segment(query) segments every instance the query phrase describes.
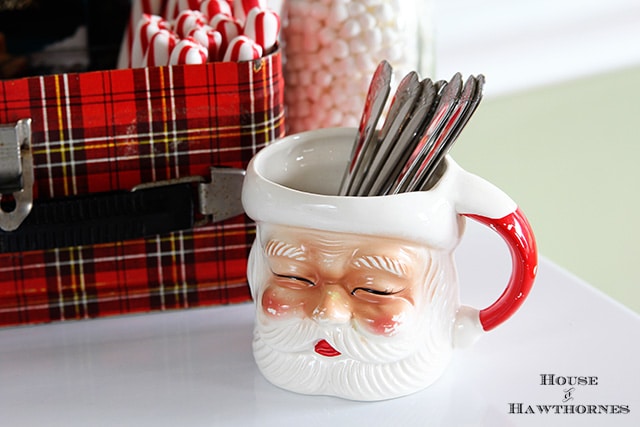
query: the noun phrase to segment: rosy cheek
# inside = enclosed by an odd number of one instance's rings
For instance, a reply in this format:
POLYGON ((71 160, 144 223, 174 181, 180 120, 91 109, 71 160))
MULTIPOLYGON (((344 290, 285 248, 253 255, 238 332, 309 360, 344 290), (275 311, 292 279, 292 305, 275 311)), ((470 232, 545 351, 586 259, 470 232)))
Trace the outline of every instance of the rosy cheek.
POLYGON ((368 313, 360 313, 357 317, 361 324, 364 324, 369 332, 375 335, 389 337, 403 331, 407 325, 406 320, 413 311, 413 307, 405 301, 400 303, 399 301, 384 308, 378 307, 373 310, 369 310, 368 313))
POLYGON ((293 295, 291 291, 275 286, 268 286, 263 293, 261 301, 264 313, 269 316, 275 318, 279 318, 300 317, 302 312, 303 305, 301 301, 293 295))
POLYGON ((396 334, 398 330, 402 323, 393 317, 385 316, 381 316, 372 320, 369 324, 369 328, 371 332, 377 335, 387 336, 391 336, 396 334))

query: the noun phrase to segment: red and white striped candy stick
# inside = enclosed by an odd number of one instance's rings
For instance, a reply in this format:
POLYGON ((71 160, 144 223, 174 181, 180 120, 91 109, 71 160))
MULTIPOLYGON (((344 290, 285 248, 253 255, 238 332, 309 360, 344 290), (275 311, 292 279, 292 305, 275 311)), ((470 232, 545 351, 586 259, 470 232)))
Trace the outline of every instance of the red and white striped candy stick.
POLYGON ((243 33, 262 47, 264 52, 268 53, 274 48, 278 40, 278 36, 280 29, 280 18, 276 13, 270 10, 262 10, 258 8, 253 8, 248 13, 245 21, 243 33))
POLYGON ((122 41, 119 53, 117 68, 131 68, 131 58, 134 36, 139 21, 144 13, 160 15, 162 11, 162 4, 164 0, 132 0, 129 16, 122 41))
POLYGON ((222 60, 223 51, 221 51, 222 35, 217 31, 207 25, 202 27, 191 30, 188 36, 194 39, 208 51, 208 61, 213 62, 222 60))
POLYGON ((167 0, 165 6, 165 10, 163 15, 167 20, 172 21, 176 20, 181 12, 187 10, 200 10, 203 0, 167 0))
POLYGON ((200 64, 207 62, 207 50, 192 38, 184 38, 177 43, 170 56, 169 63, 171 65, 200 64))
POLYGON ((218 14, 226 15, 231 17, 233 14, 231 7, 226 0, 205 0, 201 2, 200 10, 205 16, 210 18, 218 14))
POLYGON ((165 20, 172 22, 176 19, 180 11, 178 2, 180 0, 167 0, 165 4, 164 9, 162 16, 163 16, 165 20))
POLYGON ((221 46, 222 52, 225 52, 231 40, 242 34, 242 25, 232 17, 223 14, 219 14, 212 17, 209 23, 211 27, 222 35, 222 42, 221 46))
POLYGON ((158 31, 161 29, 169 29, 170 27, 169 23, 160 16, 148 14, 143 14, 142 18, 139 21, 134 36, 131 54, 131 67, 136 68, 143 67, 145 66, 144 59, 151 37, 158 31))
POLYGON ((178 7, 180 11, 189 10, 200 10, 201 6, 202 0, 178 0, 178 7))
POLYGON ((206 24, 206 17, 198 10, 182 10, 179 14, 174 24, 174 30, 179 38, 185 38, 189 32, 195 28, 201 27, 206 24))
POLYGON ((170 56, 178 41, 177 36, 171 31, 165 29, 161 29, 152 36, 146 53, 144 62, 146 66, 164 66, 169 65, 170 56))
POLYGON ((234 8, 233 10, 235 18, 239 21, 244 23, 245 20, 250 10, 257 7, 261 10, 267 9, 267 0, 234 0, 233 4, 234 8))
POLYGON ((232 62, 247 61, 257 59, 261 57, 263 52, 261 46, 256 43, 251 39, 242 35, 231 40, 228 46, 223 59, 226 62, 232 62))

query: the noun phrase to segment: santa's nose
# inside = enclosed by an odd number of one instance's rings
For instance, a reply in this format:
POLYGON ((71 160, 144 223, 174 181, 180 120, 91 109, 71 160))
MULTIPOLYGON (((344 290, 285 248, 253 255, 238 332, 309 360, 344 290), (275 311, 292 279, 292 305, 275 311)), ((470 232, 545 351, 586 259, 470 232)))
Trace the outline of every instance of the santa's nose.
POLYGON ((320 323, 343 323, 348 322, 351 318, 352 314, 348 295, 344 289, 340 286, 332 285, 328 285, 324 291, 320 301, 311 314, 312 319, 320 323))

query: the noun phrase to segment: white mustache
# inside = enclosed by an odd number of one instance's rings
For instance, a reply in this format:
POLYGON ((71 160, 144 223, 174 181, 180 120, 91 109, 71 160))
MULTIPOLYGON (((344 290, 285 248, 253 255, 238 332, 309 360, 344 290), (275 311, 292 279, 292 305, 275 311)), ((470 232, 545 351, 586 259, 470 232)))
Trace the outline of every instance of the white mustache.
POLYGON ((359 326, 357 321, 352 321, 343 325, 322 326, 311 319, 279 320, 269 319, 258 311, 256 330, 265 344, 275 351, 282 353, 292 353, 313 352, 315 344, 323 339, 346 358, 369 363, 387 363, 404 359, 415 352, 419 342, 424 342, 424 337, 422 340, 416 339, 415 333, 405 333, 401 332, 391 337, 378 336, 369 333, 359 326))

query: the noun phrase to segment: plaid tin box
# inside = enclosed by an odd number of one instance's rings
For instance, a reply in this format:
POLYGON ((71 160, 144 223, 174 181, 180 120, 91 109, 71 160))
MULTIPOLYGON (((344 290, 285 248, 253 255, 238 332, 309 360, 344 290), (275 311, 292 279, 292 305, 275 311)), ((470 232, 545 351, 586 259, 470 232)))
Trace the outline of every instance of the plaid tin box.
MULTIPOLYGON (((280 52, 249 62, 129 69, 31 77, 0 82, 0 124, 6 130, 20 133, 19 124, 30 123, 30 147, 19 154, 23 164, 21 182, 32 194, 34 208, 51 201, 80 199, 96 195, 127 194, 140 184, 177 183, 193 188, 191 181, 206 182, 213 166, 243 168, 258 150, 284 133, 283 81, 280 52), (29 186, 27 168, 33 170, 33 184, 29 186)), ((14 231, 0 230, 0 313, 0 325, 14 325, 241 302, 251 299, 245 278, 246 260, 255 229, 245 215, 237 215, 221 222, 198 219, 195 227, 125 240, 50 248, 37 246, 41 239, 19 239, 21 227, 14 231)), ((20 200, 4 187, 1 210, 11 211, 20 200)), ((67 222, 67 231, 51 230, 54 239, 67 236, 72 243, 74 231, 67 222)), ((0 147, 5 173, 0 170, 0 181, 7 176, 8 155, 5 148, 0 147)), ((175 201, 163 205, 180 205, 179 192, 175 201)), ((127 228, 128 222, 125 216, 118 226, 127 228)))

